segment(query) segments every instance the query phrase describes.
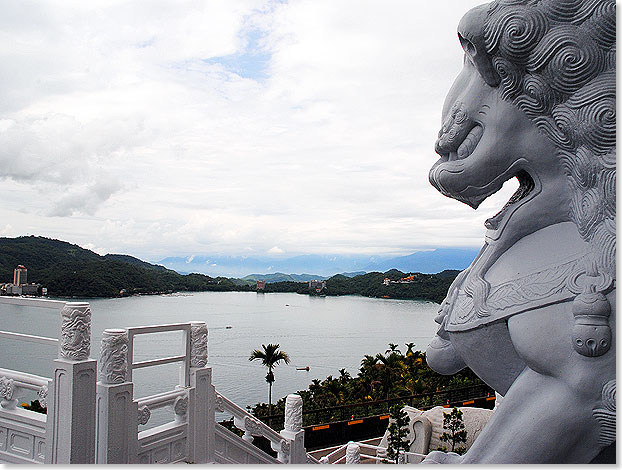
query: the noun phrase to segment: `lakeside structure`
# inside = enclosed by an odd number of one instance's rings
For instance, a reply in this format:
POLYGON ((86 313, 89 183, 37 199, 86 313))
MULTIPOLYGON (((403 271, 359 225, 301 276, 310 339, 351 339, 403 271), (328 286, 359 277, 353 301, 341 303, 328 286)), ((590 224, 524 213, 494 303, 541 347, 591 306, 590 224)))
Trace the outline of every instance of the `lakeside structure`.
POLYGON ((27 284, 27 268, 22 265, 18 265, 14 270, 13 283, 8 283, 0 284, 0 295, 21 296, 21 295, 30 296, 43 296, 47 295, 47 289, 38 283, 27 284))
POLYGON ((308 282, 309 288, 309 292, 313 294, 321 294, 325 293, 326 289, 326 281, 324 280, 312 280, 308 282))

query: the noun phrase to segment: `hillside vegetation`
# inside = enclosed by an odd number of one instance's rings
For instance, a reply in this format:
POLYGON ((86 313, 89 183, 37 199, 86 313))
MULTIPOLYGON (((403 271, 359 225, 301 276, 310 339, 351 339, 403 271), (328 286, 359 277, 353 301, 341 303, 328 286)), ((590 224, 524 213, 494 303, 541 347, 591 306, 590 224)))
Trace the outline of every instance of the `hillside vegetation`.
POLYGON ((250 290, 249 287, 236 285, 228 278, 213 278, 200 274, 181 275, 162 266, 153 265, 127 255, 111 255, 101 256, 91 251, 66 242, 40 237, 31 236, 14 238, 0 238, 0 282, 11 282, 13 278, 13 269, 21 263, 28 268, 28 282, 39 283, 48 288, 49 296, 70 297, 117 297, 123 289, 127 295, 179 291, 217 291, 250 290))
MULTIPOLYGON (((251 279, 233 279, 196 274, 183 275, 159 265, 154 265, 128 255, 110 254, 103 256, 66 242, 42 237, 29 236, 14 238, 0 238, 0 283, 12 281, 14 268, 21 263, 28 269, 28 282, 39 283, 48 288, 49 296, 68 297, 116 297, 121 295, 145 294, 180 291, 255 291, 255 284, 251 279)), ((458 271, 444 271, 438 274, 414 274, 411 282, 383 284, 385 277, 397 282, 407 274, 394 269, 385 273, 373 272, 355 276, 337 275, 326 280, 325 295, 360 295, 364 296, 405 299, 418 299, 441 302, 458 271)), ((308 283, 299 281, 301 275, 283 275, 285 280, 266 284, 264 292, 290 292, 302 294, 309 294, 308 283)))
MULTIPOLYGON (((400 345, 391 343, 384 353, 380 352, 373 355, 365 355, 361 360, 361 365, 357 375, 353 376, 345 369, 338 369, 338 375, 330 375, 323 380, 313 379, 307 389, 295 392, 303 398, 305 411, 350 404, 363 403, 408 396, 483 384, 473 371, 467 367, 452 375, 441 375, 430 368, 427 364, 424 352, 415 349, 415 343, 406 343, 400 351, 400 345)), ((269 416, 270 411, 268 404, 258 403, 251 407, 252 413, 259 417, 269 416)), ((286 397, 282 397, 272 409, 272 414, 284 413, 286 397)), ((417 406, 428 406, 438 404, 444 404, 428 399, 418 401, 417 406)), ((369 415, 369 409, 363 407, 359 411, 365 412, 364 416, 369 415)), ((327 417, 329 421, 336 421, 339 416, 327 417)), ((348 413, 356 413, 353 407, 348 413)), ((312 419, 313 415, 308 415, 304 417, 312 419)))
MULTIPOLYGON (((383 281, 386 277, 393 281, 398 281, 407 275, 402 272, 394 269, 384 273, 374 272, 352 277, 337 275, 326 280, 326 295, 360 295, 364 296, 403 299, 415 299, 428 300, 440 303, 444 298, 450 285, 460 271, 447 270, 437 274, 426 274, 416 273, 413 280, 408 283, 392 283, 384 286, 383 281)), ((287 292, 308 293, 308 287, 306 283, 286 281, 266 284, 264 292, 287 292)))

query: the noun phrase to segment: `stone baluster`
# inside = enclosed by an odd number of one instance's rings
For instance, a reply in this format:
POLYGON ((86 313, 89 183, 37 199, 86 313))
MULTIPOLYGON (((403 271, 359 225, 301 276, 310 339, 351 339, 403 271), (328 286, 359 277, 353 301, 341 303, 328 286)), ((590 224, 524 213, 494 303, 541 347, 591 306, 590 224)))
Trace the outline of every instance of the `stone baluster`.
POLYGON ((49 391, 48 402, 47 435, 54 437, 47 440, 46 463, 68 464, 73 463, 95 463, 95 434, 96 418, 95 413, 96 361, 89 358, 91 338, 91 311, 88 303, 80 302, 67 302, 61 311, 61 325, 58 358, 54 360, 54 371, 53 388, 49 391))
POLYGON ((215 426, 216 396, 215 389, 212 383, 212 368, 207 365, 208 359, 208 330, 206 322, 194 321, 190 323, 191 345, 190 378, 190 385, 195 388, 195 400, 193 424, 194 428, 194 455, 193 462, 200 463, 215 462, 215 426))
POLYGON ((304 431, 302 428, 302 418, 303 402, 301 397, 296 394, 291 394, 286 397, 285 410, 285 429, 279 433, 287 442, 289 450, 289 463, 294 464, 305 464, 307 459, 306 450, 304 446, 304 431))
POLYGON ((345 463, 348 464, 360 464, 360 446, 353 442, 349 442, 346 448, 345 463))
POLYGON ((381 464, 385 463, 382 461, 387 459, 387 449, 381 447, 376 450, 376 457, 379 459, 383 459, 381 460, 376 460, 376 464, 381 464))
POLYGON ((150 417, 150 411, 148 407, 141 407, 140 414, 137 405, 133 400, 133 383, 127 381, 128 374, 128 352, 129 342, 127 330, 123 329, 105 329, 102 335, 99 369, 99 380, 97 384, 97 411, 98 421, 97 464, 127 464, 136 462, 138 424, 146 424, 150 417))
POLYGON ((2 399, 0 402, 0 406, 5 409, 16 409, 17 404, 17 400, 14 396, 15 390, 14 380, 3 376, 4 377, 0 377, 0 398, 2 399))

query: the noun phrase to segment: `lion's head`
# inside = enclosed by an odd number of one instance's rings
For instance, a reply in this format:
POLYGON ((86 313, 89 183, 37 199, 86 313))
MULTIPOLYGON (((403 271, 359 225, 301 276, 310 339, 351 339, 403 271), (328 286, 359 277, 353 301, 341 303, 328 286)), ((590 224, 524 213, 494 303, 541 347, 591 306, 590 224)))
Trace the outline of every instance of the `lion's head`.
POLYGON ((486 198, 500 189, 504 182, 514 177, 520 181, 520 187, 500 213, 486 222, 491 238, 500 237, 508 224, 522 236, 554 223, 570 220, 575 223, 582 238, 592 246, 597 269, 615 280, 615 180, 616 176, 615 57, 616 20, 614 0, 497 0, 469 11, 458 26, 458 35, 465 52, 464 68, 449 93, 443 109, 443 124, 435 149, 441 156, 430 172, 430 181, 438 190, 475 208, 486 198))

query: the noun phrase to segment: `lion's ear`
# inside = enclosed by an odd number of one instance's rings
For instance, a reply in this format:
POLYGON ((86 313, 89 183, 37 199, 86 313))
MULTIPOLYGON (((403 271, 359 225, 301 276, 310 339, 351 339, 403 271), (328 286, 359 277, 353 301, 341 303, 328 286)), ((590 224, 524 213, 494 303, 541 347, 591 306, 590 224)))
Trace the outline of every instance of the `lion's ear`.
POLYGON ((468 11, 461 20, 458 26, 458 36, 461 44, 467 55, 473 63, 481 76, 489 86, 494 87, 498 86, 501 80, 499 75, 493 67, 491 57, 486 50, 484 38, 484 26, 489 6, 487 5, 481 5, 468 11))

